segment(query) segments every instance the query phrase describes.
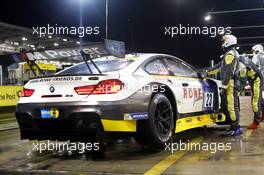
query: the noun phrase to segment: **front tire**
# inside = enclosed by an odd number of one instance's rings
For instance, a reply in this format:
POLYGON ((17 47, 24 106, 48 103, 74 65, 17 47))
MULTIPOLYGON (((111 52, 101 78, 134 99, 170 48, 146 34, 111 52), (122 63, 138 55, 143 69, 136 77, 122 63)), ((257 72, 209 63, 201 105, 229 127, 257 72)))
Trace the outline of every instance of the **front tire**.
POLYGON ((165 142, 166 144, 171 138, 174 132, 175 127, 175 123, 172 105, 168 99, 164 94, 159 93, 154 95, 150 103, 149 110, 149 119, 147 120, 139 120, 138 123, 137 134, 135 140, 139 143, 143 145, 147 145, 156 147, 160 148, 165 146, 165 142))

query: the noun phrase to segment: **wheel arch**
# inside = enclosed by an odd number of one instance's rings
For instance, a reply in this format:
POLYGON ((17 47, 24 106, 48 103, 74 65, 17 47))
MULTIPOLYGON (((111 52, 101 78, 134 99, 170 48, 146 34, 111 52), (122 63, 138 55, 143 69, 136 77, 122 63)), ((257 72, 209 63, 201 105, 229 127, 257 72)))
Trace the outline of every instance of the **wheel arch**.
POLYGON ((164 84, 158 83, 160 84, 157 84, 159 88, 158 89, 158 90, 152 93, 151 98, 151 99, 153 98, 155 94, 160 93, 164 94, 169 100, 172 106, 174 115, 175 122, 176 122, 178 115, 177 105, 176 98, 172 90, 171 89, 171 88, 164 84))

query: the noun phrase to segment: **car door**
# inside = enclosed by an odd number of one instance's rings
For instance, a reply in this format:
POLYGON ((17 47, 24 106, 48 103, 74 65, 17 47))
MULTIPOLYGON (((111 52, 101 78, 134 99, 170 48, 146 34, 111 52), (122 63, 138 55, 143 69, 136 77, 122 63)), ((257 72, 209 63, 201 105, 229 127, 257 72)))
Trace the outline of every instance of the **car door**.
POLYGON ((173 76, 170 76, 170 80, 173 84, 172 88, 176 97, 177 107, 180 116, 191 116, 200 112, 205 113, 213 111, 214 103, 214 92, 211 82, 205 79, 199 77, 198 72, 188 65, 182 61, 172 57, 166 57, 164 60, 167 68, 168 66, 168 71, 173 73, 173 76))

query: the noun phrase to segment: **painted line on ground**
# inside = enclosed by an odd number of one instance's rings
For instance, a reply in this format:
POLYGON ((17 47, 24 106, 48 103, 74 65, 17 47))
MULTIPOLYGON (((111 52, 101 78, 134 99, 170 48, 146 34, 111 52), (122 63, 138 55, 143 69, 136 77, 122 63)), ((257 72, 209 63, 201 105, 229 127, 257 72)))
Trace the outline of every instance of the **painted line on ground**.
MULTIPOLYGON (((154 175, 152 174, 158 175, 165 171, 167 169, 173 164, 185 155, 188 151, 189 150, 184 150, 186 151, 178 151, 175 153, 168 156, 155 165, 147 171, 144 175, 154 175)), ((248 138, 252 135, 253 131, 254 130, 248 129, 246 129, 246 131, 243 135, 243 137, 247 139, 248 138)), ((191 143, 201 143, 204 139, 204 137, 200 137, 193 139, 191 143)), ((263 123, 260 127, 260 128, 264 128, 264 124, 263 123)))
MULTIPOLYGON (((184 156, 187 152, 190 152, 187 150, 183 151, 178 151, 173 154, 170 155, 165 158, 148 170, 144 175, 158 175, 165 171, 167 169, 174 163, 184 156)), ((204 139, 204 137, 198 137, 194 139, 189 143, 201 143, 204 139)))
POLYGON ((243 135, 243 137, 247 139, 248 138, 252 135, 253 129, 246 129, 246 131, 243 135))

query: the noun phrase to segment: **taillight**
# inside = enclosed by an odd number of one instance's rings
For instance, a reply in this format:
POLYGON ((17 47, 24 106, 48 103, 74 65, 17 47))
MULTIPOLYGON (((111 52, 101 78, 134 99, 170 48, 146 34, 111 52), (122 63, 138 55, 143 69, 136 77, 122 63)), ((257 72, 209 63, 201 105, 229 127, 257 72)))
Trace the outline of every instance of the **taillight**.
POLYGON ((98 85, 92 85, 79 87, 75 87, 74 89, 78 95, 89 95, 94 94, 92 95, 105 94, 113 94, 118 92, 122 89, 124 84, 119 80, 115 79, 111 79, 109 80, 104 80, 98 83, 98 85))
POLYGON ((32 96, 35 90, 33 89, 26 89, 24 88, 21 93, 21 97, 28 97, 32 96))

